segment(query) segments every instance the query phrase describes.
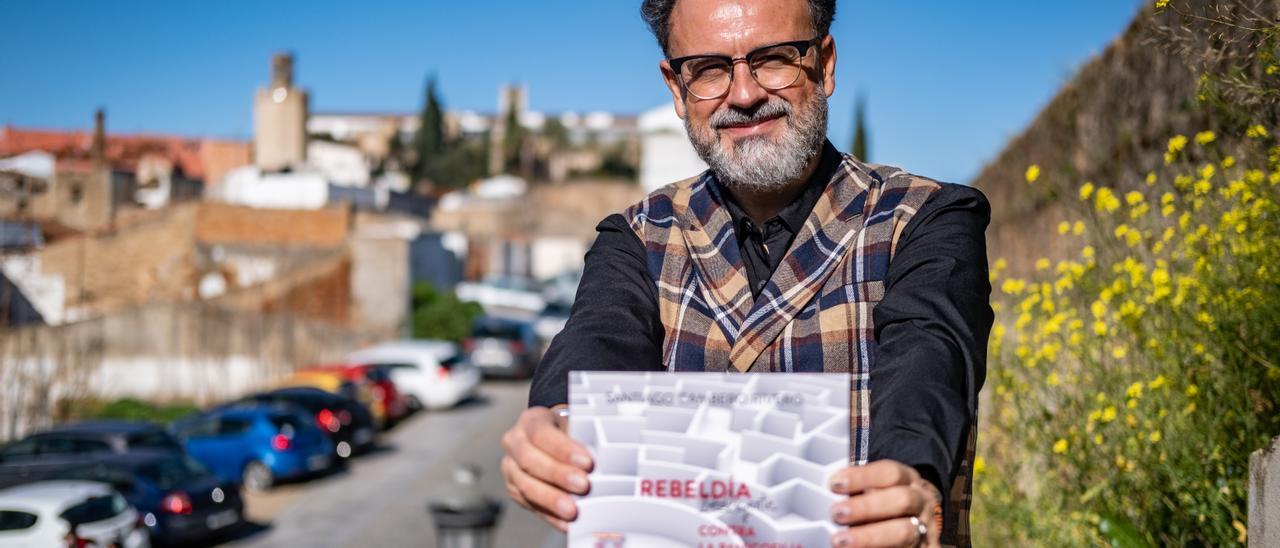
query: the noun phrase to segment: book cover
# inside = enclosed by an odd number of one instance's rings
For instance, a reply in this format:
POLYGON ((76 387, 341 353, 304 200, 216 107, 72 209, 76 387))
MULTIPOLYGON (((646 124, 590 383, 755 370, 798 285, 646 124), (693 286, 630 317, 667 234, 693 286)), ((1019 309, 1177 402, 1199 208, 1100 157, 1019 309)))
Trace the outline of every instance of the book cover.
POLYGON ((676 547, 721 548, 792 548, 828 546, 837 526, 830 518, 829 508, 841 498, 826 487, 829 476, 848 464, 850 420, 850 376, 842 373, 790 373, 768 374, 634 372, 571 372, 569 430, 572 437, 587 447, 595 459, 590 493, 578 499, 579 516, 569 527, 568 544, 571 548, 676 547))

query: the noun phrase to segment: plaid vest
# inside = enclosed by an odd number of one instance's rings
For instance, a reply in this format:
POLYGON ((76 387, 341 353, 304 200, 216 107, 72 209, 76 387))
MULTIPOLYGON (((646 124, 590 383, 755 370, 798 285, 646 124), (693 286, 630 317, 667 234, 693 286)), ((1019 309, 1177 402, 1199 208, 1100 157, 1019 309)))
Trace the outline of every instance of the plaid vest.
MULTIPOLYGON (((870 374, 877 348, 872 317, 873 307, 883 298, 888 267, 904 227, 940 184, 895 168, 866 164, 847 154, 758 299, 752 297, 729 212, 710 172, 663 187, 626 211, 625 217, 646 248, 649 272, 658 289, 660 316, 665 332, 662 354, 663 364, 669 371, 848 372, 851 376, 850 464, 867 463, 870 431, 870 374)), ((971 426, 968 451, 943 512, 943 544, 968 546, 968 515, 974 435, 971 426)))

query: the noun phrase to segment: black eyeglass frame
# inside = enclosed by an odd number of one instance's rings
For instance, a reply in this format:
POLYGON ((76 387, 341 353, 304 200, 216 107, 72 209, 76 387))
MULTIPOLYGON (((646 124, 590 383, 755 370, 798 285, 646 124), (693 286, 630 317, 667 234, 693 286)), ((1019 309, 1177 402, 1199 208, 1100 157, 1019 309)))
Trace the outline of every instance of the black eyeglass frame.
POLYGON ((731 89, 734 76, 733 68, 739 60, 747 62, 752 78, 762 87, 774 91, 791 86, 799 79, 800 74, 804 72, 803 60, 807 55, 809 50, 822 41, 826 36, 819 36, 810 39, 775 43, 759 47, 740 57, 717 54, 700 54, 668 59, 668 63, 676 77, 680 82, 682 90, 700 99, 712 99, 722 96, 731 89), (794 46, 799 52, 799 59, 801 63, 795 79, 783 86, 775 88, 765 86, 756 78, 755 69, 751 61, 754 56, 763 51, 782 46, 794 46), (681 70, 682 66, 687 62, 700 59, 716 59, 724 61, 730 66, 730 79, 725 91, 716 96, 703 97, 689 91, 688 86, 683 77, 681 70))

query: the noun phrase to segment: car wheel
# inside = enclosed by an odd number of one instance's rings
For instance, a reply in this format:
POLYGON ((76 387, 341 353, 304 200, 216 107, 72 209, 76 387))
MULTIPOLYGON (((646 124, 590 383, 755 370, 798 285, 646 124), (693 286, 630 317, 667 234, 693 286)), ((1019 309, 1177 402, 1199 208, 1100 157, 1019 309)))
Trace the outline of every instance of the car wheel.
POLYGON ((423 410, 424 408, 421 401, 414 395, 409 395, 406 399, 407 407, 413 412, 417 412, 423 410))
POLYGON ((274 483, 274 476, 270 469, 264 464, 258 461, 252 461, 246 465, 242 474, 242 483, 247 490, 254 491, 265 491, 270 489, 274 483))

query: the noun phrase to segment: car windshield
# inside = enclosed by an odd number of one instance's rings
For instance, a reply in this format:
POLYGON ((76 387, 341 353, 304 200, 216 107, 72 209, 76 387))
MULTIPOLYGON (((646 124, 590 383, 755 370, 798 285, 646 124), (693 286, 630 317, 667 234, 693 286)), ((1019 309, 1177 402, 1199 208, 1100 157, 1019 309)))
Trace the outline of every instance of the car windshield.
POLYGON ((92 523, 109 519, 118 515, 127 508, 127 503, 120 495, 112 493, 105 495, 95 496, 69 508, 60 514, 61 518, 72 524, 92 523))
POLYGON ((128 444, 131 449, 142 449, 146 448, 161 449, 180 449, 180 447, 174 439, 168 433, 161 431, 151 431, 132 435, 128 439, 128 444))
POLYGON ((476 338, 520 339, 520 328, 515 324, 491 322, 477 324, 472 335, 476 338))
POLYGON ((153 462, 138 469, 139 474, 153 483, 161 490, 168 490, 187 482, 206 476, 208 472, 197 462, 190 457, 184 456, 169 459, 165 459, 153 462))

